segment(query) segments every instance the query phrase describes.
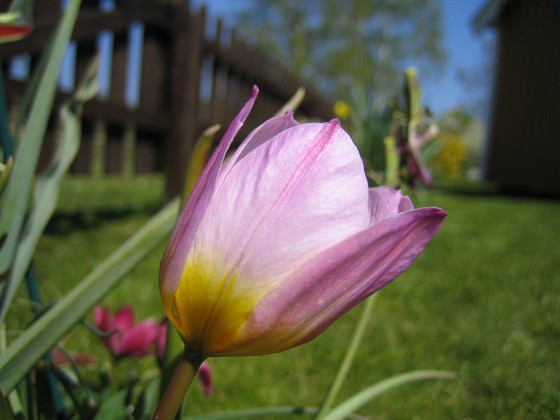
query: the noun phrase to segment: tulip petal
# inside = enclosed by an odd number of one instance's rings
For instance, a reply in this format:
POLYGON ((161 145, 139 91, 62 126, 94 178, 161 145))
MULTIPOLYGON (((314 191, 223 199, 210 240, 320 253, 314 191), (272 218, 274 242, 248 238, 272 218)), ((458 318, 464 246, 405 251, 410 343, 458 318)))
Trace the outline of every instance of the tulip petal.
POLYGON ((288 114, 278 117, 271 118, 252 131, 225 163, 220 174, 221 179, 225 178, 229 173, 231 167, 257 147, 269 141, 278 134, 287 129, 298 125, 297 121, 294 118, 292 113, 288 113, 288 114))
POLYGON ((371 217, 370 225, 377 223, 386 218, 402 212, 408 211, 413 209, 413 205, 409 197, 403 196, 401 192, 392 188, 385 186, 373 188, 369 189, 369 205, 371 217))
POLYGON ((104 307, 97 305, 93 309, 94 319, 94 323, 97 329, 102 332, 106 332, 110 330, 112 325, 112 317, 108 307, 104 307))
POLYGON ((135 357, 137 358, 145 356, 155 344, 158 334, 159 326, 156 322, 150 319, 148 319, 133 326, 122 333, 122 337, 115 347, 115 354, 117 357, 122 356, 135 357))
POLYGON ((132 309, 129 305, 126 305, 121 308, 114 314, 111 329, 117 329, 123 331, 130 329, 134 324, 134 313, 132 309))
POLYGON ((160 270, 160 289, 164 308, 169 307, 172 299, 172 295, 180 282, 185 259, 201 219, 214 193, 217 179, 226 153, 234 139, 244 123, 256 99, 259 90, 254 86, 252 96, 230 125, 223 138, 209 160, 180 214, 172 235, 162 259, 160 270))
POLYGON ((222 279, 227 271, 235 270, 238 280, 238 288, 243 286, 265 288, 271 285, 264 281, 276 282, 321 251, 366 228, 370 219, 368 207, 368 188, 359 154, 353 142, 336 121, 323 124, 304 124, 283 130, 269 141, 246 148, 221 183, 204 216, 191 251, 193 258, 205 259, 204 265, 215 267, 224 266, 224 272, 215 274, 222 279))
POLYGON ((436 233, 447 213, 437 208, 422 208, 389 217, 327 250, 300 269, 280 288, 276 289, 259 302, 239 336, 237 343, 228 347, 221 355, 255 355, 282 351, 312 340, 329 326, 339 317, 363 300, 392 281, 410 265, 436 233))

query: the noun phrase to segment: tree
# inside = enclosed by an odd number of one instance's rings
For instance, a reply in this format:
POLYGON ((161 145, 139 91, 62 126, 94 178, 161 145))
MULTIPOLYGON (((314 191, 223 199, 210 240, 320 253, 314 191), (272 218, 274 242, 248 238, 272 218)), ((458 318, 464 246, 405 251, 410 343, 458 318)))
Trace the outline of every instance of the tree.
POLYGON ((306 1, 284 0, 253 0, 252 5, 239 16, 243 33, 278 57, 282 63, 335 99, 351 99, 354 91, 373 90, 382 104, 399 89, 403 70, 412 64, 424 74, 444 63, 445 56, 441 44, 441 17, 439 0, 348 0, 344 2, 337 0, 310 0, 306 1))

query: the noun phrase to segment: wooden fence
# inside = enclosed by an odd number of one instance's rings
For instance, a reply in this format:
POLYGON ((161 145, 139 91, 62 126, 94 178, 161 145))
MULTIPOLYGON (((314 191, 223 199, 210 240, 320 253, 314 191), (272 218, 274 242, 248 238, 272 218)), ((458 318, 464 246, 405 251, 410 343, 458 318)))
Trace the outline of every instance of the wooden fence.
MULTIPOLYGON (((99 96, 84 106, 82 145, 71 169, 71 173, 129 173, 164 172, 166 177, 166 197, 171 197, 180 192, 188 159, 193 143, 203 129, 214 123, 222 124, 222 132, 249 96, 253 83, 261 89, 258 101, 244 129, 243 135, 277 111, 301 86, 306 87, 306 96, 298 112, 304 117, 325 119, 332 118, 331 104, 276 62, 266 53, 247 44, 235 30, 228 32, 221 22, 209 23, 204 8, 193 13, 187 0, 171 2, 140 0, 110 1, 94 1, 84 0, 73 34, 73 44, 62 78, 70 79, 70 89, 74 78, 78 80, 89 62, 101 50, 102 69, 106 75, 106 86, 99 96), (133 68, 135 58, 139 64, 133 68), (132 51, 136 42, 136 53, 132 51)), ((61 0, 42 0, 35 3, 33 33, 19 42, 0 45, 0 55, 6 78, 9 103, 17 103, 26 86, 25 75, 16 75, 11 67, 19 59, 32 71, 39 55, 46 45, 60 18, 61 0)), ((53 150, 52 135, 47 135, 39 166, 44 166, 53 150)), ((56 104, 60 104, 68 94, 62 91, 57 94, 56 104)), ((3 11, 10 1, 0 0, 3 11)))

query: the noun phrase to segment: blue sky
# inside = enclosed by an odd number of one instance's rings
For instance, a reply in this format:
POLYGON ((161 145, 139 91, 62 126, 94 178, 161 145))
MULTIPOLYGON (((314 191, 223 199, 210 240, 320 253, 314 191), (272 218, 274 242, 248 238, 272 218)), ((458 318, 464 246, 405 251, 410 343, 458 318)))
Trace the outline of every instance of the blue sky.
MULTIPOLYGON (((430 107, 438 116, 445 111, 468 102, 466 97, 468 93, 458 79, 457 74, 460 69, 470 69, 482 64, 483 50, 481 42, 471 27, 471 21, 474 15, 486 0, 441 0, 443 15, 443 45, 448 55, 447 65, 438 75, 430 77, 419 75, 423 90, 424 103, 430 107)), ((209 14, 212 18, 221 17, 228 24, 233 24, 232 8, 240 9, 247 6, 247 1, 239 0, 235 1, 227 0, 194 0, 190 2, 196 9, 202 4, 206 5, 209 14)))
POLYGON ((472 28, 470 21, 486 0, 442 0, 443 14, 443 46, 449 56, 446 67, 439 78, 423 82, 424 102, 428 105, 439 115, 446 110, 466 103, 465 98, 468 93, 464 87, 458 80, 457 74, 460 69, 472 69, 482 64, 483 54, 482 42, 472 28))

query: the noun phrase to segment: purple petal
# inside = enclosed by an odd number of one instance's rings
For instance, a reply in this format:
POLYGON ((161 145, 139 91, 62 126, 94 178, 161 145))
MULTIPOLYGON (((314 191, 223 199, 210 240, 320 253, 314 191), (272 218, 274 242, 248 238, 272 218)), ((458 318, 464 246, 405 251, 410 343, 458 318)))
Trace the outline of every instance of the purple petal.
POLYGON ((223 178, 227 176, 232 166, 253 150, 271 139, 278 134, 287 129, 298 125, 297 121, 293 118, 293 114, 290 113, 283 116, 271 118, 252 131, 226 162, 220 174, 220 178, 223 178))
MULTIPOLYGON (((196 231, 203 215, 214 193, 217 179, 226 153, 246 119, 256 99, 258 88, 254 86, 252 96, 233 121, 204 169, 189 198, 181 212, 161 262, 160 271, 160 287, 162 294, 162 299, 168 301, 179 283, 187 254, 191 246, 196 231)), ((168 305, 164 301, 164 307, 168 305)))
POLYGON ((269 141, 244 150, 219 187, 204 216, 193 247, 193 253, 216 261, 205 261, 211 266, 223 266, 227 270, 235 269, 242 281, 260 282, 248 287, 264 287, 263 280, 278 281, 281 277, 289 275, 293 270, 322 251, 367 227, 370 219, 368 207, 368 190, 359 153, 349 137, 336 121, 323 124, 304 124, 283 130, 269 141))
POLYGON ((203 388, 205 396, 209 397, 214 395, 214 390, 212 376, 212 372, 209 364, 205 360, 200 366, 197 372, 197 376, 203 388))
POLYGON ((370 226, 398 213, 408 211, 413 209, 413 205, 409 197, 403 196, 401 192, 386 186, 380 186, 382 187, 371 188, 369 191, 369 204, 371 219, 370 226))
POLYGON ((282 351, 313 339, 343 314, 360 302, 392 281, 410 265, 436 233, 447 213, 437 208, 422 208, 389 217, 329 249, 300 269, 287 281, 267 296, 258 304, 240 336, 237 345, 229 348, 226 355, 248 355, 282 351))

